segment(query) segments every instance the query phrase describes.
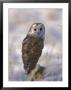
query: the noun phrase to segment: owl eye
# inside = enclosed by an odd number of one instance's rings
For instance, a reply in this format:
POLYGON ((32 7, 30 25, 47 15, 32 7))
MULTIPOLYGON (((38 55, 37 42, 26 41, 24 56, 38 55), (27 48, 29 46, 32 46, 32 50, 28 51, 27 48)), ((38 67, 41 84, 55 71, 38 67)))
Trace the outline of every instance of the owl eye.
POLYGON ((36 29, 33 30, 36 31, 36 29))
POLYGON ((42 28, 40 28, 40 31, 42 31, 42 28))

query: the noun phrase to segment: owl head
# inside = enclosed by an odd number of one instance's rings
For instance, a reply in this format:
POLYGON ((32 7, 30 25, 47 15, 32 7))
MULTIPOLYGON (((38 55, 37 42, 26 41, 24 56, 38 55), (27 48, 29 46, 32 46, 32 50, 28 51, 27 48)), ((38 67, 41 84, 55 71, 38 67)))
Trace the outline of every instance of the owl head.
POLYGON ((28 33, 30 35, 34 37, 38 37, 44 39, 45 33, 45 26, 41 23, 36 23, 32 24, 28 33))

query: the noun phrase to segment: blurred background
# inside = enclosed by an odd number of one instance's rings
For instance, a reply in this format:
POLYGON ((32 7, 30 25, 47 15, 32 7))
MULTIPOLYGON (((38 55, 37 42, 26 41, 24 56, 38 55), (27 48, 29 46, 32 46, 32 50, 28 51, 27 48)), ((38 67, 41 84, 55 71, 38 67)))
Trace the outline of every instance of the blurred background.
POLYGON ((42 23, 45 25, 45 38, 43 51, 41 56, 38 62, 39 65, 46 67, 46 70, 45 71, 42 79, 39 80, 42 81, 61 81, 62 79, 62 9, 44 8, 46 9, 40 8, 42 9, 36 8, 38 9, 34 8, 24 8, 26 9, 22 8, 21 9, 19 8, 9 8, 8 11, 8 27, 9 25, 8 30, 8 76, 9 74, 8 80, 11 81, 26 81, 26 77, 25 72, 23 67, 21 48, 22 50, 22 42, 26 35, 29 30, 30 27, 32 23, 37 23, 35 22, 42 23))

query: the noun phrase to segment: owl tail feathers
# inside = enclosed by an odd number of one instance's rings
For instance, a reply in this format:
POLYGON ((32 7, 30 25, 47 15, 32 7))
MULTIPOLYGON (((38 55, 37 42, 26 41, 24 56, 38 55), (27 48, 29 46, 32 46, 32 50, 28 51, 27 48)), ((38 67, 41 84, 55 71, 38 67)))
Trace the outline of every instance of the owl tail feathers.
POLYGON ((28 67, 25 71, 25 72, 27 75, 30 74, 31 71, 28 67))

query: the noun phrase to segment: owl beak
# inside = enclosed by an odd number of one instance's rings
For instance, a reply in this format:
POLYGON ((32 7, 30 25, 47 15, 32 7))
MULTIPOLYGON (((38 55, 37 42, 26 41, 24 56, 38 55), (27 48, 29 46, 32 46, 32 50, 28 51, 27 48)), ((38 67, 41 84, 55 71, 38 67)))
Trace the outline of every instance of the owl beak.
POLYGON ((41 32, 38 32, 38 36, 40 33, 41 32))

